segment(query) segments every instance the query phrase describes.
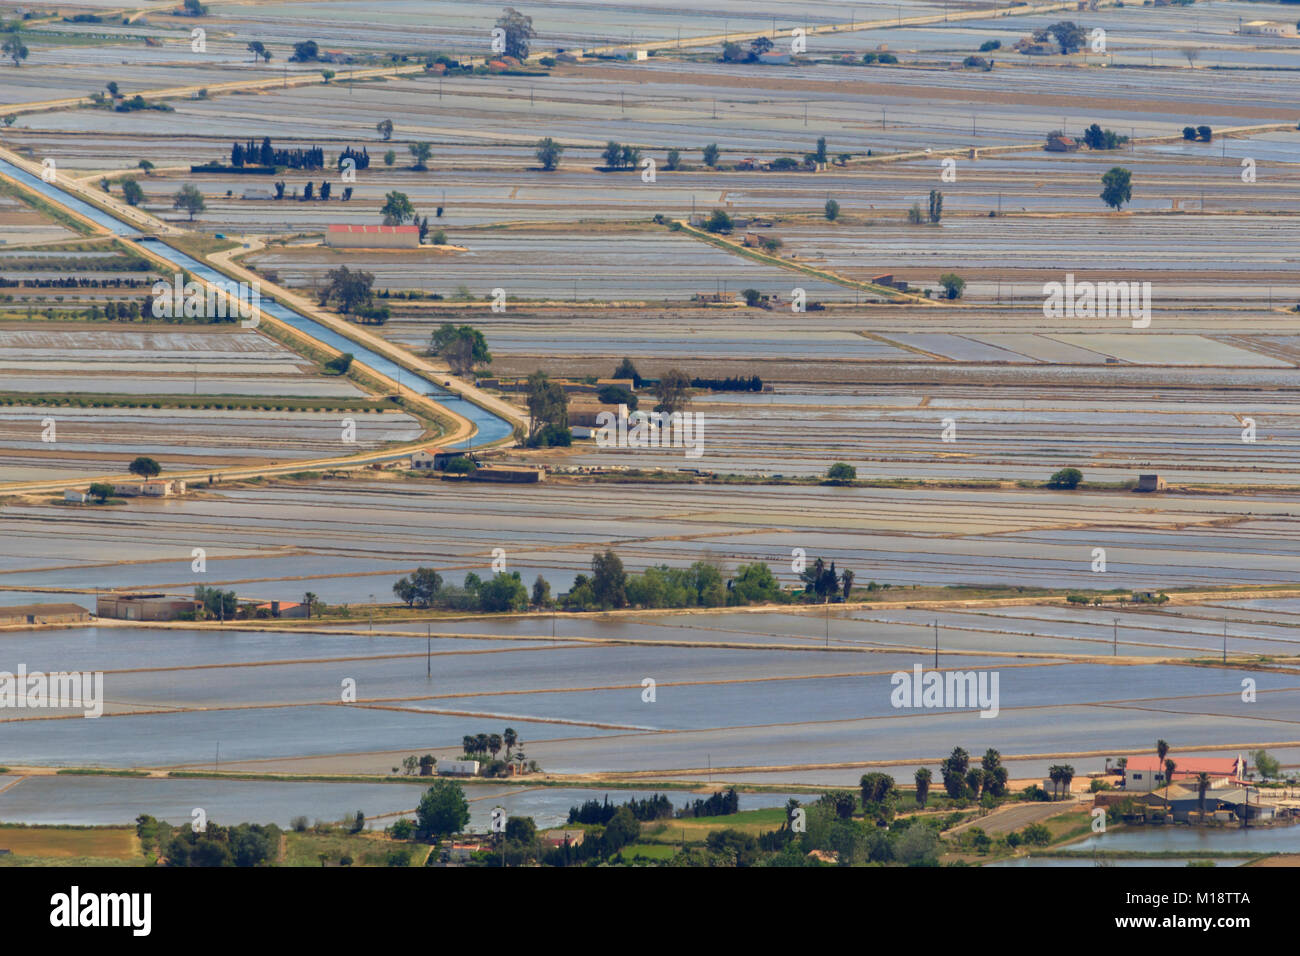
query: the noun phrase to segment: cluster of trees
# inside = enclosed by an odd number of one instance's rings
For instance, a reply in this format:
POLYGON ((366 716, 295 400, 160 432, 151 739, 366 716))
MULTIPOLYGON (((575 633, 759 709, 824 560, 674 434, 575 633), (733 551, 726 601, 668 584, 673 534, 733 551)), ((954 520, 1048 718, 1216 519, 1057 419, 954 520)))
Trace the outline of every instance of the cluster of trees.
POLYGON ((710 817, 731 815, 739 812, 739 798, 734 788, 724 791, 720 791, 707 798, 697 799, 686 805, 678 812, 677 817, 710 817))
POLYGON ((385 324, 391 312, 386 306, 377 308, 372 307, 373 274, 360 270, 349 270, 345 265, 326 273, 324 286, 321 290, 318 303, 323 309, 333 303, 345 315, 351 315, 364 323, 385 324))
POLYGON ((602 153, 606 169, 618 169, 634 167, 640 160, 641 153, 639 148, 629 145, 622 145, 610 139, 602 153))
POLYGON ((620 608, 624 607, 667 608, 734 606, 762 602, 783 602, 787 597, 768 566, 762 562, 740 566, 733 578, 725 581, 719 565, 706 561, 698 561, 686 568, 652 567, 640 574, 628 574, 618 556, 610 549, 592 556, 592 575, 578 574, 569 592, 560 596, 560 606, 576 610, 620 608))
POLYGON ((319 56, 319 49, 318 44, 314 41, 309 40, 300 42, 294 44, 294 54, 289 58, 291 62, 309 62, 317 60, 319 56))
POLYGON ((490 753, 494 760, 504 745, 506 752, 506 759, 510 760, 512 750, 519 742, 518 734, 513 728, 507 727, 501 734, 491 733, 492 734, 481 733, 474 735, 465 735, 462 739, 463 752, 467 756, 472 758, 476 756, 490 753))
MULTIPOLYGON (((112 279, 89 278, 72 276, 38 279, 9 279, 0 275, 0 287, 61 288, 134 288, 145 285, 152 286, 153 280, 116 278, 112 279)), ((136 315, 140 314, 136 306, 136 315)))
MULTIPOLYGON (((343 168, 344 160, 351 159, 354 161, 356 170, 363 170, 368 169, 370 162, 370 158, 364 145, 359 152, 349 146, 340 154, 337 161, 337 165, 339 169, 343 168)), ((391 121, 385 121, 390 123, 391 128, 391 121)))
POLYGON ((632 798, 622 805, 611 804, 607 794, 603 802, 592 799, 569 809, 568 824, 590 824, 608 825, 620 808, 627 808, 635 819, 645 822, 674 817, 674 808, 671 800, 664 795, 656 793, 650 797, 642 799, 632 798))
POLYGON ((1209 142, 1212 138, 1212 128, 1208 126, 1203 125, 1194 128, 1190 126, 1184 127, 1182 131, 1183 140, 1192 141, 1198 140, 1204 142, 1209 142))
POLYGON ((1097 123, 1092 123, 1083 133, 1083 142, 1092 150, 1113 150, 1129 141, 1129 137, 1121 135, 1110 129, 1104 129, 1097 123))
POLYGON ((237 142, 232 145, 231 154, 231 166, 241 168, 246 165, 277 166, 307 170, 323 169, 325 165, 324 149, 313 147, 308 149, 278 150, 274 149, 269 137, 264 137, 259 146, 252 138, 243 144, 237 142))
POLYGON ((927 221, 932 224, 938 224, 942 218, 943 193, 936 189, 932 189, 929 194, 927 210, 923 211, 918 203, 914 203, 909 209, 908 218, 910 223, 916 225, 927 221))
POLYGON ((1078 487, 1083 479, 1083 474, 1078 468, 1069 467, 1056 471, 1048 481, 1048 488, 1072 490, 1078 487))
POLYGON ((842 599, 847 600, 851 592, 855 576, 855 572, 846 569, 842 574, 837 572, 835 563, 826 564, 823 558, 818 557, 800 572, 800 577, 804 584, 804 600, 825 603, 840 600, 840 594, 842 589, 842 599))
POLYGON ((244 823, 226 828, 210 821, 201 832, 189 827, 176 828, 147 814, 143 814, 136 818, 137 834, 143 848, 158 864, 173 867, 253 867, 272 864, 278 859, 281 831, 277 826, 244 823))
POLYGON ((468 572, 461 587, 446 584, 437 572, 428 568, 419 568, 410 576, 399 579, 393 586, 394 595, 409 607, 443 607, 448 609, 494 613, 524 610, 529 606, 529 592, 522 582, 519 572, 502 572, 485 581, 473 572, 468 572))
POLYGON ((256 62, 260 57, 264 62, 269 63, 273 56, 261 41, 252 41, 247 44, 246 49, 253 54, 253 62, 256 62))
POLYGON ((214 587, 196 586, 194 590, 194 599, 202 605, 200 613, 204 619, 213 619, 226 620, 233 619, 238 611, 238 602, 236 592, 232 590, 224 590, 214 587))
POLYGON ((869 65, 872 64, 893 65, 899 62, 897 56, 889 52, 876 53, 868 52, 863 55, 862 62, 869 65))
POLYGON ((729 63, 758 61, 762 55, 771 52, 774 43, 767 37, 761 36, 752 40, 748 50, 743 49, 738 43, 728 41, 723 44, 721 60, 729 63))
MULTIPOLYGON (((1001 763, 1000 753, 993 749, 987 750, 981 760, 981 767, 971 767, 969 753, 957 746, 950 756, 941 762, 940 767, 944 788, 950 798, 957 799, 980 799, 988 795, 992 798, 1005 796, 1008 776, 1006 769, 1001 763)), ((917 771, 917 802, 923 804, 928 790, 931 777, 927 767, 917 771), (924 770, 924 784, 921 778, 924 770)))
POLYGON ((494 25, 504 32, 504 54, 523 61, 529 56, 529 41, 537 35, 531 17, 523 14, 511 7, 507 7, 494 25))
POLYGON ((492 362, 492 357, 484 337, 480 331, 468 325, 453 326, 449 323, 445 323, 431 334, 430 354, 444 358, 454 375, 463 375, 472 373, 476 366, 487 365, 492 362))
POLYGON ((714 391, 743 392, 761 392, 763 387, 762 379, 757 374, 748 377, 738 376, 723 378, 691 378, 691 388, 706 389, 714 391))

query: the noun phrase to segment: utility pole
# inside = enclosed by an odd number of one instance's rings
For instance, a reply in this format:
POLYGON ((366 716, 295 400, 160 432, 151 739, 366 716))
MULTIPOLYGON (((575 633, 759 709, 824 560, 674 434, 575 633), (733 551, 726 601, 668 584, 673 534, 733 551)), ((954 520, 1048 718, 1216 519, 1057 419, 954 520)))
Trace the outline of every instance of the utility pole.
POLYGON ((1117 656, 1117 631, 1119 620, 1118 618, 1114 618, 1113 625, 1113 656, 1117 656))
POLYGON ((938 669, 939 665, 939 634, 937 618, 933 623, 935 636, 935 668, 938 669))
POLYGON ((826 606, 825 625, 825 638, 826 646, 829 647, 829 602, 826 606))
POLYGON ((1226 613, 1225 615, 1223 629, 1223 663, 1226 663, 1227 635, 1227 624, 1226 613))
POLYGON ((427 641, 426 652, 426 675, 427 679, 431 679, 431 624, 426 623, 426 637, 427 641))

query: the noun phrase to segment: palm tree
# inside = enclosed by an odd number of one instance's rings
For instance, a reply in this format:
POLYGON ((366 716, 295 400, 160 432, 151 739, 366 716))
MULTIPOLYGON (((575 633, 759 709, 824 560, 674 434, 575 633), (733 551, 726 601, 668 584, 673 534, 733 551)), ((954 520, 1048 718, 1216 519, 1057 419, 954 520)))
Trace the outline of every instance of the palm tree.
POLYGON ((931 771, 927 768, 922 767, 915 772, 916 794, 916 800, 918 804, 924 806, 927 801, 929 788, 932 776, 931 771))
POLYGON ((465 735, 462 739, 463 752, 467 755, 472 755, 475 751, 475 738, 471 735, 465 735))
POLYGON ((843 594, 845 601, 849 600, 855 576, 855 572, 846 569, 841 576, 843 594))
POLYGON ((503 741, 502 735, 494 733, 488 736, 487 748, 491 753, 494 759, 502 747, 503 741))
POLYGON ((305 607, 307 619, 310 619, 312 612, 313 605, 317 602, 318 599, 316 594, 312 592, 305 592, 303 599, 303 603, 305 607))
POLYGON ((1200 772, 1197 777, 1200 817, 1203 826, 1205 822, 1205 803, 1206 793, 1210 785, 1210 779, 1208 773, 1204 772, 1200 772))
POLYGON ((1162 739, 1158 739, 1156 743, 1156 750, 1158 758, 1157 773, 1159 772, 1160 767, 1164 762, 1170 748, 1168 743, 1162 739))
POLYGON ((506 749, 506 758, 509 759, 511 750, 518 741, 518 737, 517 733, 513 728, 507 727, 503 732, 502 736, 506 749))
POLYGON ((1171 759, 1166 759, 1164 764, 1166 773, 1166 801, 1168 801, 1169 787, 1173 774, 1176 768, 1175 762, 1171 759))
POLYGON ((475 736, 475 740, 476 752, 481 754, 487 752, 489 745, 489 739, 487 734, 480 733, 475 736))
POLYGON ((1062 781, 1067 795, 1070 791, 1070 787, 1074 773, 1074 768, 1070 765, 1062 765, 1060 768, 1062 781))

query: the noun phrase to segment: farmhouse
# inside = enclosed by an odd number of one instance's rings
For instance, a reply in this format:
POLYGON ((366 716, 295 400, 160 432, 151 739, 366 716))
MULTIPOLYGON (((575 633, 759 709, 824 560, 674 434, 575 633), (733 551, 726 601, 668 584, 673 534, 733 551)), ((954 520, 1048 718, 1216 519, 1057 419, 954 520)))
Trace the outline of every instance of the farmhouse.
POLYGON ((68 603, 18 605, 0 608, 0 626, 48 624, 85 622, 90 620, 90 612, 80 605, 68 603))
POLYGON ((418 450, 411 455, 412 469, 417 470, 443 470, 452 459, 460 457, 461 453, 435 447, 418 450))
MULTIPOLYGON (((1247 762, 1241 757, 1229 758, 1184 757, 1175 761, 1176 766, 1171 783, 1190 780, 1195 782, 1201 772, 1207 773, 1211 781, 1211 787, 1217 789, 1239 783, 1245 772, 1247 762)), ((1124 789, 1128 791, 1149 791, 1164 787, 1166 782, 1164 765, 1156 755, 1128 758, 1124 773, 1124 789)))
POLYGON ((513 483, 535 483, 545 480, 545 469, 535 466, 492 465, 479 468, 468 476, 471 480, 513 483))
POLYGON ((1166 484, 1165 479, 1161 478, 1158 474, 1140 474, 1139 481, 1135 490, 1139 492, 1157 492, 1166 490, 1166 484))
POLYGON ((1072 137, 1057 133, 1049 134, 1044 148, 1048 151, 1067 152, 1072 152, 1077 151, 1080 147, 1078 142, 1072 137))
POLYGON ((338 248, 409 248, 413 249, 419 246, 419 227, 412 225, 391 226, 381 225, 365 225, 331 224, 327 230, 325 242, 328 246, 338 248))
POLYGON ((201 604, 190 598, 180 598, 159 593, 139 594, 122 594, 110 592, 97 595, 96 612, 98 617, 139 621, 161 621, 174 620, 182 614, 195 611, 201 604))
POLYGON ((1298 32, 1295 24, 1283 22, 1260 20, 1244 23, 1239 30, 1241 35, 1281 36, 1295 37, 1298 32))

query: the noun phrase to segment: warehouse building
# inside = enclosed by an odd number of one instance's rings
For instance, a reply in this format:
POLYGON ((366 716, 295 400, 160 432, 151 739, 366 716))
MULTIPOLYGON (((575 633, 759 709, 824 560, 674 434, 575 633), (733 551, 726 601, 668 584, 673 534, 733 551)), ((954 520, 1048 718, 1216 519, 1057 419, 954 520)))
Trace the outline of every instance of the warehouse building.
POLYGON ((325 242, 328 246, 338 248, 385 248, 389 249, 406 248, 414 249, 419 247, 420 242, 419 227, 412 225, 391 226, 383 225, 361 225, 333 224, 328 227, 325 242))

